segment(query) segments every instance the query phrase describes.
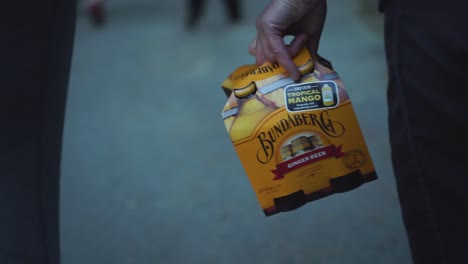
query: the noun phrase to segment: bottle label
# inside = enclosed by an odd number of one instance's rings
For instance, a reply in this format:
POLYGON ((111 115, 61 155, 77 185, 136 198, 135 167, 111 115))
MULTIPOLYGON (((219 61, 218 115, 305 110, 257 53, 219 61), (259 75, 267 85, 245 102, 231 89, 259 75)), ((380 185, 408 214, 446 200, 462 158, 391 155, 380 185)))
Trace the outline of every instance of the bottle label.
POLYGON ((329 108, 333 108, 339 105, 339 97, 336 83, 332 81, 318 81, 314 82, 309 82, 289 85, 285 87, 284 92, 285 106, 289 112, 297 112, 329 108))

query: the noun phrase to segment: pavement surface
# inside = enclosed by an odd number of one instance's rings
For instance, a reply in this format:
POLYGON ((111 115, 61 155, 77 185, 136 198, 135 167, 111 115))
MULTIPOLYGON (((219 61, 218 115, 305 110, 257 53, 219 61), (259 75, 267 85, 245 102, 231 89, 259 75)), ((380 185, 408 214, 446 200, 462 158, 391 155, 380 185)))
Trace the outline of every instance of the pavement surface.
POLYGON ((332 63, 341 76, 351 98, 378 173, 379 179, 350 192, 335 195, 310 203, 295 211, 265 217, 230 141, 220 115, 226 99, 219 85, 229 73, 240 65, 254 63, 246 48, 255 36, 255 19, 268 1, 243 1, 243 20, 237 24, 230 24, 221 1, 207 1, 204 16, 197 27, 189 32, 184 27, 186 1, 110 0, 107 4, 107 22, 102 28, 94 28, 81 3, 78 19, 64 137, 61 218, 63 264, 243 263, 248 264, 304 263, 327 264, 360 263, 410 263, 410 254, 401 216, 390 159, 386 116, 387 112, 385 94, 387 81, 380 16, 363 14, 361 1, 329 1, 329 12, 319 52, 332 63))

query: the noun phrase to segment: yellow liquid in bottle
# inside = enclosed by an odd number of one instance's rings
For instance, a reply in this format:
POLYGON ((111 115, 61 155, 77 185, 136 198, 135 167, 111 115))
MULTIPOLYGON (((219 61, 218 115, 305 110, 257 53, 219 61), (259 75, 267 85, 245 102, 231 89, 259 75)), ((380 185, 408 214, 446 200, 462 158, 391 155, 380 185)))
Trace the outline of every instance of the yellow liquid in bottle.
POLYGON ((326 84, 322 87, 321 91, 322 95, 322 99, 325 106, 330 106, 334 104, 335 103, 334 101, 332 89, 328 84, 326 84))

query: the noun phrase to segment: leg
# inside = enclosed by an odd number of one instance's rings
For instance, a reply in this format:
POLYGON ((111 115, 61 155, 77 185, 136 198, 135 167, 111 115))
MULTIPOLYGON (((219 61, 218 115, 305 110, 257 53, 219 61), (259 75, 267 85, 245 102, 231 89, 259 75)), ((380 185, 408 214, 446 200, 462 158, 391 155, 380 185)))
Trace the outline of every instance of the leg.
POLYGON ((188 0, 189 12, 187 23, 187 27, 190 28, 191 28, 195 27, 200 18, 201 18, 204 4, 205 1, 203 0, 188 0))
POLYGON ((86 5, 87 10, 89 14, 93 24, 97 27, 101 26, 104 24, 105 20, 105 15, 104 0, 87 0, 86 5))
POLYGON ((5 41, 0 42, 0 125, 0 264, 58 264, 60 260, 59 251, 59 232, 58 211, 60 156, 65 103, 74 32, 75 12, 75 1, 61 1, 46 0, 42 1, 9 1, 3 4, 0 14, 0 30, 5 41))
POLYGON ((240 10, 240 5, 239 0, 224 0, 225 5, 227 9, 229 15, 229 19, 233 22, 235 22, 239 21, 241 17, 240 10))
POLYGON ((449 0, 441 6, 438 1, 418 0, 407 2, 399 0, 389 1, 385 12, 385 30, 387 59, 389 70, 389 85, 388 94, 390 137, 393 163, 403 217, 415 263, 458 263, 465 258, 464 249, 468 232, 468 193, 465 189, 468 183, 468 172, 465 167, 468 145, 468 105, 463 95, 468 79, 466 72, 468 68, 468 36, 464 33, 468 25, 468 20, 464 11, 468 6, 463 2, 449 0))

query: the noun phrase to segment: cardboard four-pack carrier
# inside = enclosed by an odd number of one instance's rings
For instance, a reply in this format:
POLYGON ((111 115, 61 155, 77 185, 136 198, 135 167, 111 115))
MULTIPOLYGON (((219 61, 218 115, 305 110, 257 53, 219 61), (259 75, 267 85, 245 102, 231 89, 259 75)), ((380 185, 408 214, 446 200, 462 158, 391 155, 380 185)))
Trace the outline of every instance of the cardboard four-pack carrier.
POLYGON ((222 117, 235 149, 248 176, 261 206, 266 216, 295 209, 311 201, 336 193, 348 191, 377 178, 374 167, 350 100, 337 73, 331 69, 330 63, 319 56, 311 56, 305 47, 293 60, 301 73, 300 82, 295 82, 290 78, 285 69, 277 63, 266 63, 260 66, 254 65, 245 65, 238 68, 223 82, 222 86, 228 98, 227 102, 222 112, 222 117))

